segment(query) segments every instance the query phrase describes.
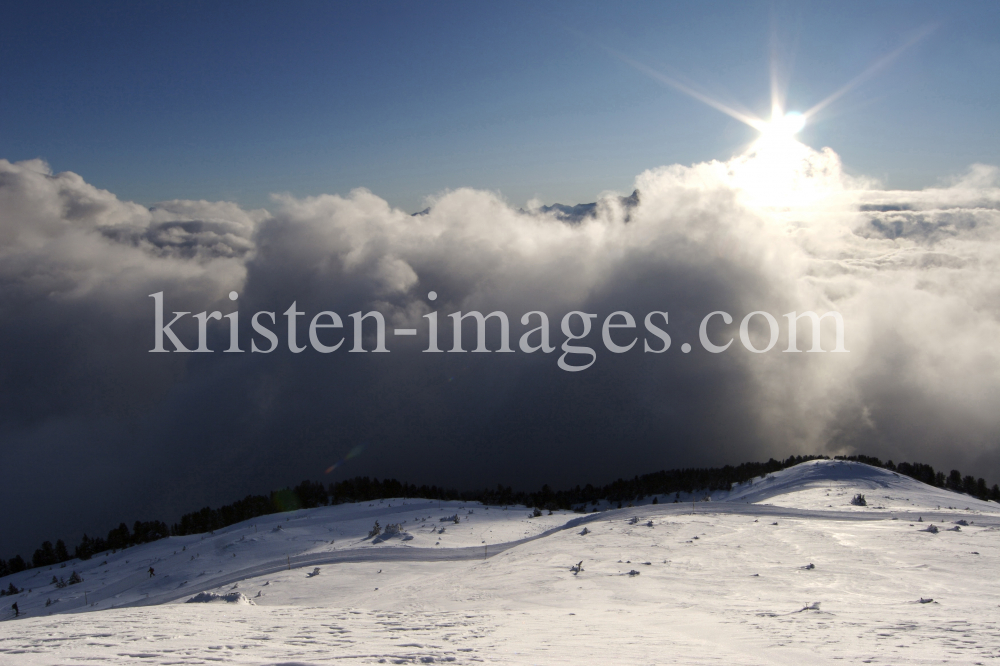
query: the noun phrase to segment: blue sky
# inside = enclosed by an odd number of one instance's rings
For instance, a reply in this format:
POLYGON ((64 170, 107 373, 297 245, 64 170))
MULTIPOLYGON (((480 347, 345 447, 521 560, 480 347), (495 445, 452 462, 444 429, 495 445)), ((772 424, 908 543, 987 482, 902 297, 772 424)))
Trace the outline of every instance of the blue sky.
POLYGON ((790 72, 789 108, 808 108, 925 28, 935 28, 927 37, 826 109, 800 136, 806 144, 836 149, 850 172, 879 177, 890 187, 917 188, 932 185, 975 162, 1000 163, 1000 133, 995 128, 1000 99, 1000 3, 900 3, 555 3, 156 3, 141 3, 6 3, 0 34, 0 157, 13 161, 40 157, 124 198, 146 203, 175 198, 234 200, 249 206, 267 205, 269 192, 345 193, 359 185, 410 211, 422 208, 424 196, 464 185, 499 191, 516 206, 535 196, 547 203, 593 201, 602 190, 629 190, 635 175, 652 166, 728 158, 753 139, 754 130, 656 81, 609 54, 609 48, 671 76, 686 78, 716 97, 766 115, 769 107, 769 53, 773 26, 783 66, 790 72))

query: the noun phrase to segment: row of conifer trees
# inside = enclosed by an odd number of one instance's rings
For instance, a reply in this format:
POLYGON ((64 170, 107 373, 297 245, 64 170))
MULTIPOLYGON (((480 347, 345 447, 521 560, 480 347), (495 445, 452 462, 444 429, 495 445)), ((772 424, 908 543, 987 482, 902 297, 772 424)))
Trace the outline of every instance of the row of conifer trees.
MULTIPOLYGON (((459 491, 436 486, 418 486, 389 479, 358 477, 326 485, 308 480, 291 489, 276 490, 267 495, 250 495, 231 504, 214 509, 209 507, 184 515, 171 528, 161 521, 135 522, 131 530, 124 522, 109 532, 106 538, 84 536, 71 556, 63 540, 44 542, 28 561, 18 555, 8 560, 0 559, 0 577, 36 567, 52 566, 75 558, 86 560, 98 553, 117 550, 167 537, 207 532, 263 515, 326 505, 402 497, 444 500, 475 501, 494 506, 521 505, 551 510, 582 510, 603 500, 614 503, 629 502, 647 497, 723 489, 823 456, 792 456, 782 461, 773 459, 718 468, 691 468, 656 472, 596 487, 591 484, 554 492, 547 484, 535 492, 514 491, 510 486, 474 491, 459 491)), ((860 462, 894 471, 931 485, 967 494, 985 500, 1000 501, 1000 487, 953 470, 947 475, 926 464, 882 462, 878 458, 860 455, 837 458, 860 462)))

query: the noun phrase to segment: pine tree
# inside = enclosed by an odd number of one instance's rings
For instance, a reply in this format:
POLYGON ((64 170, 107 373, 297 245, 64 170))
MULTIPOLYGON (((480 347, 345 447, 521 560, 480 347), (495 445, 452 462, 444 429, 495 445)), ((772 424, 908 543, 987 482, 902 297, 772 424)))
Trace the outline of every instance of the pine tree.
POLYGON ((81 560, 89 560, 95 552, 93 545, 93 541, 85 534, 84 534, 80 543, 75 548, 75 557, 81 560))
POLYGON ((8 566, 10 570, 10 573, 17 573, 26 570, 28 567, 26 563, 22 557, 18 554, 8 562, 8 566))
POLYGON ((40 548, 36 550, 32 558, 32 563, 34 567, 38 567, 49 566, 57 563, 54 547, 50 541, 45 541, 40 548))
POLYGON ((128 527, 125 523, 120 523, 119 527, 110 531, 107 538, 108 545, 112 550, 123 549, 132 544, 131 536, 128 527))
POLYGON ((66 561, 70 559, 67 548, 63 540, 59 539, 61 540, 57 540, 55 547, 55 553, 56 561, 61 563, 66 561))
POLYGON ((976 481, 974 477, 970 475, 968 475, 962 478, 962 491, 970 495, 976 495, 976 481))

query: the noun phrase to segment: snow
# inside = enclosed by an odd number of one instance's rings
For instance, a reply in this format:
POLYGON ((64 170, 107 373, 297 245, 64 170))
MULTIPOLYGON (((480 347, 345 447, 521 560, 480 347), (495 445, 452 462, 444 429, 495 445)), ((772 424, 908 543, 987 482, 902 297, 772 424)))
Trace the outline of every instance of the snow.
POLYGON ((894 472, 856 462, 819 460, 804 463, 736 488, 730 493, 713 493, 712 500, 766 502, 783 507, 818 510, 835 507, 840 510, 856 510, 869 513, 874 508, 891 511, 936 510, 942 509, 994 513, 1000 511, 1000 505, 924 484, 894 472), (849 503, 855 494, 864 494, 869 507, 856 507, 849 503))
POLYGON ((23 618, 0 623, 0 664, 151 663, 385 663, 618 664, 683 663, 772 664, 875 663, 899 664, 978 663, 1000 658, 1000 580, 1000 506, 925 485, 907 477, 857 463, 814 460, 727 491, 697 494, 644 499, 642 505, 585 514, 559 512, 530 519, 528 508, 403 499, 319 508, 263 517, 209 534, 175 537, 51 569, 30 570, 0 580, 32 590, 2 600, 19 604, 23 618), (368 534, 377 519, 382 527, 399 524, 401 531, 375 544, 368 534), (47 581, 76 570, 85 582, 58 590, 47 581), (236 603, 184 603, 197 596, 236 603), (868 507, 849 504, 857 493, 866 495, 868 507))

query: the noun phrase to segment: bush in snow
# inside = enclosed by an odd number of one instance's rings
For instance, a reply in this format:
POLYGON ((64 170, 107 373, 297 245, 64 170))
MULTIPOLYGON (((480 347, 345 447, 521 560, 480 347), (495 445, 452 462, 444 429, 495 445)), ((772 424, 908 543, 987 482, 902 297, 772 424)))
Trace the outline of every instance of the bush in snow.
POLYGON ((852 499, 850 503, 856 506, 867 506, 867 503, 863 494, 856 494, 852 499))
POLYGON ((536 506, 533 510, 532 516, 530 517, 538 517, 542 516, 542 511, 537 507, 536 506))
POLYGON ((932 524, 925 529, 920 531, 929 533, 936 534, 939 532, 938 528, 934 525, 932 524))
MULTIPOLYGON (((395 537, 402 537, 402 540, 407 541, 413 538, 411 535, 406 534, 400 522, 395 524, 389 524, 386 526, 383 534, 374 537, 372 543, 374 544, 381 543, 395 537)), ((444 528, 440 528, 440 532, 444 532, 444 528)))
POLYGON ((202 592, 188 599, 186 603, 199 603, 224 602, 251 605, 255 605, 253 601, 240 592, 233 592, 222 595, 208 592, 202 592))
POLYGON ((67 584, 72 585, 77 584, 83 582, 83 580, 78 573, 74 571, 71 575, 67 584))
POLYGON ((368 534, 369 539, 370 538, 378 536, 383 531, 378 521, 376 520, 374 525, 368 534))

